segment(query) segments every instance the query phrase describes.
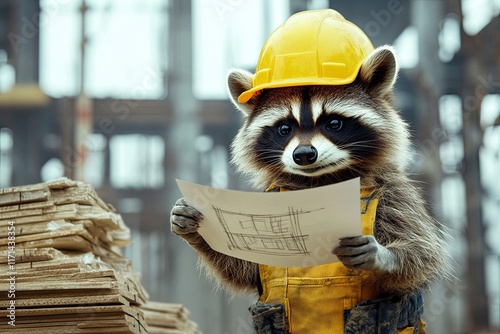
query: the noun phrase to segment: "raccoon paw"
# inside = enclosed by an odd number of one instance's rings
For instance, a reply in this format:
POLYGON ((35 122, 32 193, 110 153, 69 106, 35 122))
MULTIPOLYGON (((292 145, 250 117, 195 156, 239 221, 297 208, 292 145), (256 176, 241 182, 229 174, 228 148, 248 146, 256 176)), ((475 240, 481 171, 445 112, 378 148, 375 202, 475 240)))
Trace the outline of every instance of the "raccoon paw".
POLYGON ((191 206, 187 204, 184 198, 179 198, 176 202, 174 206, 171 211, 170 221, 171 225, 171 231, 175 234, 181 236, 194 233, 199 229, 200 223, 203 219, 203 215, 197 210, 191 206))
POLYGON ((364 236, 350 237, 340 239, 340 245, 332 251, 347 268, 369 270, 384 272, 393 272, 396 266, 395 255, 385 247, 378 243, 374 236, 368 235, 362 235, 364 236))

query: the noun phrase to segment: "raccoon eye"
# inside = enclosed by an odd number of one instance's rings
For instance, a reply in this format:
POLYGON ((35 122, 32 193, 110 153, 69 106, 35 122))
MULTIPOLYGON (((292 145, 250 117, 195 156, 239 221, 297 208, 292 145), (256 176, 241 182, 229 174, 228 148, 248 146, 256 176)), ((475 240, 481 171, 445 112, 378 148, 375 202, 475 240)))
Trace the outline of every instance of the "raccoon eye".
POLYGON ((278 133, 282 136, 286 136, 291 133, 292 129, 291 126, 284 124, 283 124, 278 127, 278 133))
POLYGON ((343 123, 341 119, 337 118, 332 118, 327 122, 326 127, 327 129, 331 131, 338 131, 343 127, 343 123))

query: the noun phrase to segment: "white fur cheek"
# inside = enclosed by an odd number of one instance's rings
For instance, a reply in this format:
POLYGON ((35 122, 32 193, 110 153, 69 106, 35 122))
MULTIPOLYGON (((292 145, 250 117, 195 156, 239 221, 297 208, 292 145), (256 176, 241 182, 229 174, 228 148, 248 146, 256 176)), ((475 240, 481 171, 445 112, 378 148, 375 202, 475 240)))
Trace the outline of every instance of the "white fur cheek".
POLYGON ((313 166, 316 165, 327 165, 335 163, 342 160, 347 160, 350 156, 348 151, 342 150, 335 145, 327 139, 321 136, 316 136, 311 140, 311 145, 317 149, 318 153, 318 158, 316 162, 313 166))
POLYGON ((255 156, 253 147, 253 143, 255 139, 248 130, 248 129, 241 129, 233 140, 231 147, 232 162, 237 168, 241 172, 245 173, 249 173, 249 168, 254 169, 253 165, 255 164, 255 156), (252 152, 252 154, 248 154, 248 152, 252 152))
POLYGON ((290 171, 297 166, 293 159, 293 153, 299 144, 299 140, 297 138, 293 138, 288 144, 285 148, 285 149, 282 155, 281 160, 285 169, 288 171, 290 171))

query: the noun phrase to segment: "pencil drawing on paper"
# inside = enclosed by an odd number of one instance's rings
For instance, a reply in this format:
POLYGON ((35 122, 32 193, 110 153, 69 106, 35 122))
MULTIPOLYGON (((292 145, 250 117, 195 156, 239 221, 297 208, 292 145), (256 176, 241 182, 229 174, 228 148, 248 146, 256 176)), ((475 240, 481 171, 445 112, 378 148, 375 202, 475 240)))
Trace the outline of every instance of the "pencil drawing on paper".
POLYGON ((254 214, 228 211, 212 206, 217 216, 219 221, 228 237, 228 248, 256 252, 273 255, 307 255, 311 253, 307 248, 306 242, 310 236, 301 232, 300 220, 303 216, 322 209, 309 211, 297 210, 291 207, 285 213, 279 214, 254 214))

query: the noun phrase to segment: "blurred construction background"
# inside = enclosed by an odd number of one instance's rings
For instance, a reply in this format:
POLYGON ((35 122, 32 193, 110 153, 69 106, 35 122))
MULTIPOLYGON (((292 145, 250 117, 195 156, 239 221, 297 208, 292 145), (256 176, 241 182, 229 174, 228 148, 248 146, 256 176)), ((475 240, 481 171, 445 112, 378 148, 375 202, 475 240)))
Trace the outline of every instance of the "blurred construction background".
POLYGON ((228 147, 241 122, 241 116, 229 103, 225 88, 225 74, 230 67, 254 70, 260 48, 270 32, 295 11, 332 7, 365 31, 375 45, 394 44, 402 69, 397 84, 397 105, 411 125, 415 147, 411 173, 421 182, 435 215, 448 227, 453 240, 450 244, 455 277, 439 284, 426 297, 426 317, 430 334, 500 333, 500 0, 366 0, 362 1, 242 0, 0 0, 0 188, 49 180, 63 175, 93 184, 102 198, 115 206, 133 232, 133 243, 126 252, 142 275, 142 282, 155 300, 185 304, 204 333, 251 333, 247 308, 252 301, 252 297, 233 297, 215 288, 196 267, 196 257, 193 251, 169 230, 169 210, 179 195, 174 178, 225 188, 248 190, 248 185, 229 163, 228 147))

